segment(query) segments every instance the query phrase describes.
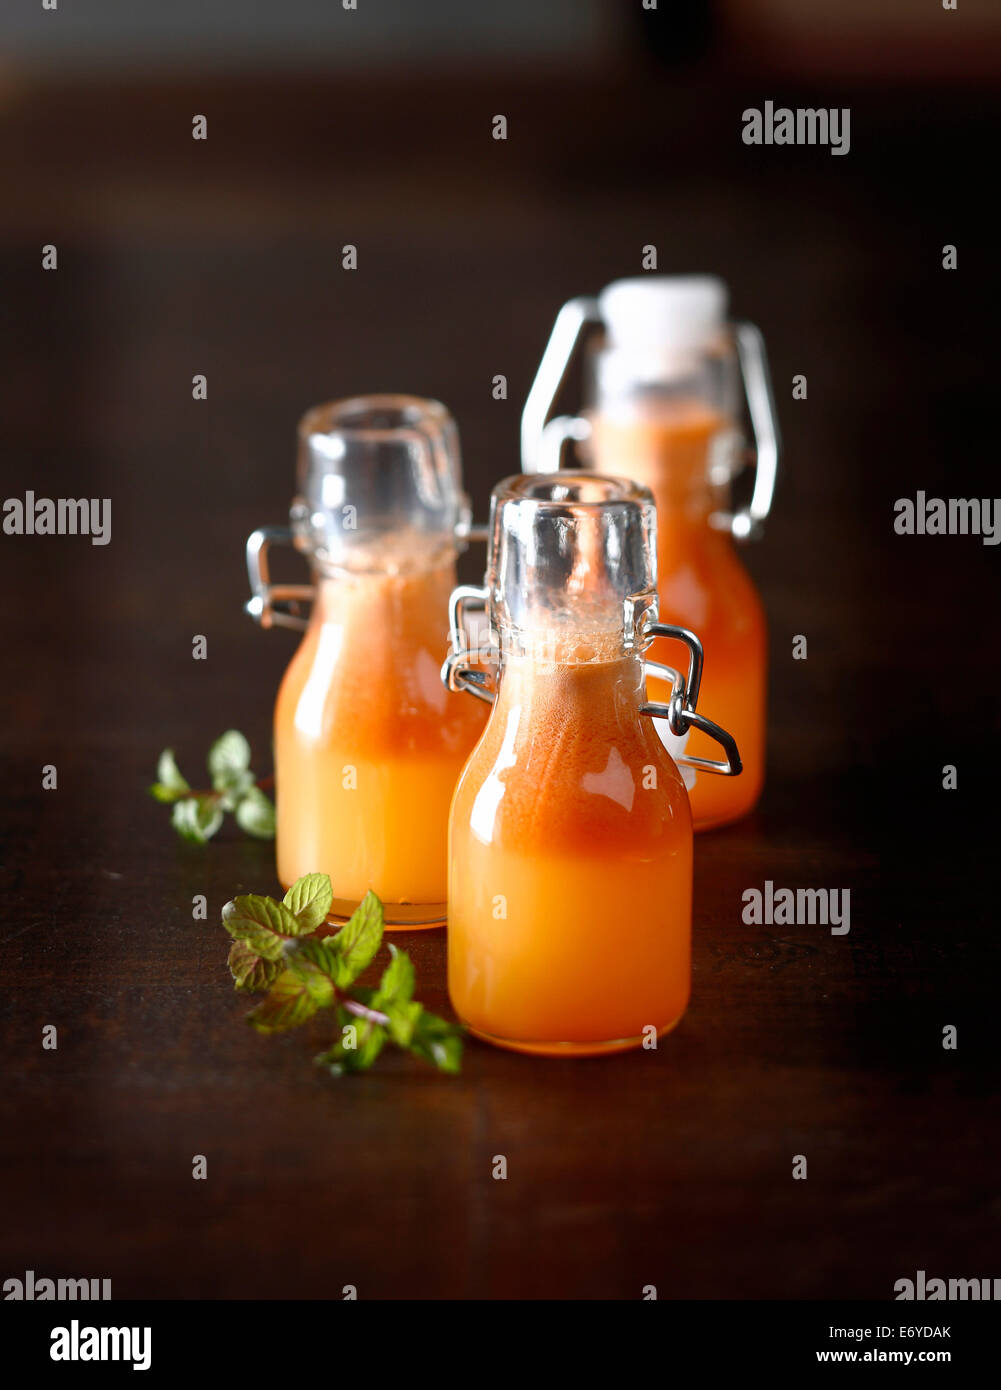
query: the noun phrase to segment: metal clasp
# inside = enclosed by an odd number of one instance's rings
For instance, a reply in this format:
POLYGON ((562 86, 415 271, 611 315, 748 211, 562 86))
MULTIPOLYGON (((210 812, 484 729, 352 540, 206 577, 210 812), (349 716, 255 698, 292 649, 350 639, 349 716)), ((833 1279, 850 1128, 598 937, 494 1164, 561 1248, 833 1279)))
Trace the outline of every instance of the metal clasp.
POLYGON ((588 329, 602 326, 598 299, 594 297, 578 297, 567 302, 559 311, 523 409, 521 424, 521 452, 523 473, 549 472, 543 457, 543 433, 550 413, 568 374, 573 355, 588 329))
POLYGON ((461 663, 468 662, 470 650, 467 640, 465 619, 466 607, 475 607, 482 613, 486 612, 489 594, 487 588, 467 585, 453 589, 449 601, 449 635, 450 649, 441 669, 441 678, 448 691, 467 693, 484 702, 493 704, 497 693, 488 683, 488 673, 461 663))
POLYGON ((540 471, 545 473, 558 472, 563 466, 564 452, 569 445, 585 443, 590 439, 592 431, 590 421, 584 417, 561 415, 550 420, 543 428, 539 453, 540 471))
POLYGON ((308 619, 301 609, 302 605, 312 602, 315 592, 313 585, 271 585, 269 577, 268 550, 272 544, 294 544, 292 531, 287 527, 265 527, 254 531, 248 539, 246 550, 247 567, 252 596, 245 606, 245 610, 263 629, 280 626, 303 631, 308 625, 308 619))
MULTIPOLYGON (((567 302, 559 312, 522 412, 521 431, 522 472, 541 473, 559 470, 566 444, 583 442, 590 437, 590 423, 581 416, 561 416, 549 421, 549 414, 567 378, 573 355, 589 330, 604 328, 597 297, 580 297, 567 302)), ((780 437, 763 336, 755 325, 745 321, 731 325, 754 444, 744 452, 745 465, 756 468, 751 503, 735 513, 715 512, 712 525, 730 531, 736 540, 758 538, 771 508, 777 475, 780 437)))
MULTIPOLYGON (((248 539, 246 547, 247 570, 252 596, 244 606, 247 613, 264 629, 280 626, 302 631, 308 627, 308 617, 302 610, 303 606, 312 602, 315 597, 315 586, 290 584, 274 585, 270 583, 268 554, 271 544, 282 544, 295 547, 294 533, 290 527, 269 526, 255 530, 248 539)), ((489 526, 474 524, 467 516, 462 519, 456 528, 456 537, 460 545, 487 541, 489 526)))
POLYGON ((780 440, 776 411, 763 336, 755 325, 742 321, 732 326, 754 446, 745 451, 745 465, 756 468, 750 505, 734 513, 717 513, 713 518, 713 525, 730 530, 736 540, 758 539, 771 509, 777 475, 780 440))
POLYGON ((649 623, 644 630, 652 637, 666 637, 684 642, 690 652, 687 677, 670 667, 654 662, 644 662, 644 671, 671 682, 672 691, 669 703, 649 702, 641 706, 641 714, 665 719, 672 734, 680 738, 692 727, 699 729, 719 743, 727 757, 723 762, 691 756, 687 754, 673 755, 676 764, 727 776, 736 776, 742 772, 742 764, 736 742, 728 732, 695 710, 701 682, 704 655, 700 639, 690 630, 669 624, 649 623))

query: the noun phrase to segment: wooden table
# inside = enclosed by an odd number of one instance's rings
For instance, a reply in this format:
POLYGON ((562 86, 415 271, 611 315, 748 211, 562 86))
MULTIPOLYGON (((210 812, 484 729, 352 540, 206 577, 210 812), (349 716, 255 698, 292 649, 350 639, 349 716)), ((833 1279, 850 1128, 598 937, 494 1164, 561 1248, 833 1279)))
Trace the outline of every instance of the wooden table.
MULTIPOLYGON (((997 111, 853 92, 853 154, 743 148, 738 137, 745 92, 718 74, 677 84, 627 72, 595 82, 296 82, 26 87, 6 93, 4 183, 17 194, 0 218, 10 331, 1 352, 4 496, 111 496, 114 539, 0 537, 4 645, 3 1064, 0 1134, 4 1272, 111 1278, 115 1297, 337 1297, 351 1283, 363 1298, 636 1298, 652 1283, 661 1298, 889 1298, 899 1277, 997 1275, 998 1071, 994 878, 998 551, 974 537, 897 537, 892 503, 915 493, 989 497, 996 491, 996 389, 982 298, 995 255, 993 222, 974 216, 972 166, 991 149, 997 111), (493 480, 517 469, 517 414, 555 308, 566 298, 636 270, 645 243, 658 244, 661 269, 716 269, 768 336, 785 434, 784 478, 765 542, 746 554, 771 614, 772 674, 769 785, 752 818, 696 842, 694 1001, 682 1025, 656 1052, 564 1063, 469 1046, 461 1079, 449 1080, 394 1054, 363 1078, 326 1081, 308 1063, 322 1032, 266 1041, 244 1026, 226 969, 219 909, 236 891, 275 891, 272 847, 224 833, 204 851, 180 845, 144 789, 166 744, 192 769, 224 727, 245 729, 266 772, 274 692, 294 639, 256 631, 244 615, 243 539, 256 524, 282 521, 293 490, 293 425, 307 404, 364 390, 405 390, 444 398, 461 423, 469 482, 481 514, 493 480), (743 925, 741 893, 766 882, 851 891, 851 933, 743 925), (209 107, 210 141, 190 141, 190 114, 209 107), (506 146, 488 137, 495 108, 512 115, 506 146), (959 243, 959 271, 940 269, 943 243, 959 243), (343 243, 359 245, 359 271, 340 270, 343 243), (39 269, 42 244, 58 244, 58 272, 39 269), (193 895, 208 895, 209 921, 192 921, 193 895), (191 400, 193 374, 207 374, 208 400, 191 400), (191 660, 192 635, 208 637, 208 660, 191 660), (509 400, 492 400, 494 374, 508 375, 509 400), (795 373, 808 375, 808 400, 790 398, 795 373), (44 764, 58 767, 58 789, 42 791, 44 764), (808 660, 792 660, 795 635, 808 636, 808 660), (958 767, 958 789, 943 790, 943 765, 958 767)), ((437 930, 408 937, 424 1001, 444 1011, 445 936, 437 930)))

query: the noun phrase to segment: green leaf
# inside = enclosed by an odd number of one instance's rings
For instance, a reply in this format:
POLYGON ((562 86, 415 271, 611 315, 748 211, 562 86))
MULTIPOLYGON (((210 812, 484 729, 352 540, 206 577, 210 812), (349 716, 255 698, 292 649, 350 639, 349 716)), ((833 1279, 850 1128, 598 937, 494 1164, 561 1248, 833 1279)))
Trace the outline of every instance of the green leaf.
POLYGON ((285 905, 265 896, 241 895, 226 904, 222 910, 222 923, 233 938, 244 941, 258 955, 270 961, 281 961, 286 943, 302 934, 303 926, 285 905))
POLYGON ((269 798, 258 788, 252 785, 237 803, 235 809, 235 819, 242 830, 256 837, 264 839, 273 839, 275 834, 275 809, 269 798))
POLYGON ((248 1023, 261 1033, 271 1033, 290 1030, 304 1023, 315 1014, 319 1005, 308 984, 287 968, 279 976, 264 999, 247 1017, 248 1023))
POLYGON ((382 975, 379 986, 373 997, 371 1007, 386 1013, 389 1019, 389 1032, 394 1042, 404 1049, 410 1045, 418 1019, 423 1011, 422 1006, 412 999, 415 982, 415 971, 409 956, 391 943, 389 947, 391 958, 382 975))
MULTIPOLYGON (((349 1064, 351 1070, 365 1070, 371 1067, 380 1054, 387 1039, 387 1030, 380 1025, 358 1020, 359 1045, 353 1054, 354 1065, 349 1064)), ((345 1054, 349 1057, 353 1055, 349 1052, 345 1054)))
MULTIPOLYGON (((336 947, 336 937, 320 938, 311 935, 299 938, 295 944, 294 955, 303 957, 328 977, 335 986, 341 969, 340 957, 336 947)), ((293 955, 287 952, 287 958, 291 961, 293 955)))
POLYGON ((175 802, 172 815, 172 824, 182 838, 191 843, 203 844, 217 832, 223 821, 223 812, 215 798, 208 796, 186 798, 175 802))
MULTIPOLYGON (((222 791, 235 791, 239 788, 246 788, 251 752, 249 744, 240 731, 229 730, 213 743, 209 751, 207 761, 214 789, 222 791)), ((251 775, 250 783, 254 782, 251 775)))
POLYGON ((379 984, 376 997, 380 1001, 372 1005, 377 1008, 382 1007, 382 1003, 410 1001, 415 985, 415 970, 409 955, 390 942, 389 947, 391 959, 384 971, 379 984))
POLYGON ((158 782, 167 786, 173 791, 182 794, 190 792, 190 786, 180 772, 172 749, 165 749, 158 760, 157 775, 158 782))
POLYGON ((386 1002, 380 1006, 389 1018, 388 1030, 393 1041, 400 1047, 405 1049, 411 1046, 418 1023, 423 1013, 423 1006, 416 1000, 386 1002))
POLYGON ((185 793, 176 791, 165 784, 157 782, 151 785, 148 789, 149 794, 157 801, 163 803, 170 803, 178 800, 185 793))
POLYGON ((431 1013, 422 1012, 416 1024, 409 1048, 412 1053, 429 1062, 443 1072, 456 1074, 461 1070, 462 1047, 462 1029, 431 1013))
POLYGON ((256 789, 254 775, 250 770, 240 773, 235 773, 226 781, 217 781, 214 786, 220 796, 220 803, 224 810, 235 811, 243 799, 256 789))
POLYGON ((335 994, 334 985, 329 973, 319 967, 299 951, 286 956, 286 969, 298 979, 316 1003, 317 1008, 325 1007, 334 1002, 335 994))
POLYGON ((149 788, 150 794, 158 801, 164 803, 174 802, 190 793, 191 788, 178 769, 172 749, 166 749, 159 757, 157 771, 157 782, 149 788))
POLYGON ((332 904, 332 888, 329 876, 321 873, 314 873, 303 876, 295 882, 285 895, 283 901, 303 925, 305 930, 313 931, 320 927, 326 920, 332 904))
POLYGON ((339 958, 339 967, 336 983, 340 988, 347 988, 370 963, 378 951, 384 928, 382 904, 378 897, 370 890, 342 929, 332 940, 339 958))
POLYGON ((239 991, 253 993, 262 991, 269 988, 281 972, 282 967, 280 962, 267 960, 260 957, 243 941, 234 941, 229 952, 228 965, 235 982, 235 989, 239 991))
POLYGON ((341 1036, 327 1052, 319 1054, 314 1061, 335 1075, 367 1070, 375 1061, 381 1052, 387 1039, 386 1028, 356 1018, 340 1008, 338 1012, 341 1023, 341 1036))

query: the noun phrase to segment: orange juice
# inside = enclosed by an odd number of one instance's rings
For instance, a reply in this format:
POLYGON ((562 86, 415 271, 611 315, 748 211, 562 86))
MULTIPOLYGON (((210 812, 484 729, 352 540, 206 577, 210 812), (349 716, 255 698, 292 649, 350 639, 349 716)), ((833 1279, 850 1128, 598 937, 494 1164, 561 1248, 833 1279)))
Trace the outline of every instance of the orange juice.
MULTIPOLYGON (((743 540, 758 535, 771 507, 781 446, 763 336, 752 323, 729 321, 727 285, 717 277, 704 274, 642 275, 609 283, 597 296, 571 298, 558 313, 522 413, 522 470, 533 475, 562 462, 564 444, 578 443, 599 473, 628 476, 652 489, 657 505, 660 620, 698 633, 706 664, 699 714, 731 731, 743 756, 743 776, 720 778, 703 769, 685 769, 696 830, 722 824, 750 811, 762 791, 765 757, 766 629, 762 605, 732 546, 731 536, 743 540), (578 345, 584 353, 585 419, 554 415, 578 345), (753 487, 747 503, 732 511, 729 489, 738 462, 753 466, 753 487), (744 417, 750 428, 745 450, 744 417)), ((657 640, 649 658, 676 667, 688 661, 676 641, 657 640)), ((693 729, 686 752, 694 758, 712 757, 713 743, 704 732, 693 729)), ((661 703, 667 694, 663 682, 651 682, 651 695, 661 703)))
POLYGON ((274 714, 278 877, 285 887, 307 872, 328 872, 335 890, 335 914, 348 915, 370 888, 383 900, 388 924, 428 926, 444 919, 448 808, 458 775, 483 726, 486 712, 482 705, 445 691, 438 676, 446 639, 448 597, 456 576, 451 552, 445 560, 425 566, 319 577, 310 626, 284 677, 274 714))
MULTIPOLYGON (((737 819, 751 809, 759 798, 764 779, 767 634, 763 607, 753 584, 737 556, 729 532, 715 529, 708 522, 716 505, 708 482, 711 448, 726 425, 723 417, 695 398, 646 405, 618 413, 595 413, 591 420, 593 463, 598 470, 632 477, 652 489, 657 505, 657 557, 661 620, 694 629, 703 641, 705 665, 698 707, 734 735, 745 767, 739 778, 723 778, 699 771, 689 792, 696 831, 737 819)), ((687 655, 679 644, 658 638, 647 657, 684 669, 687 655)), ((692 756, 713 757, 715 744, 704 734, 693 728, 685 751, 692 756)), ((650 699, 666 700, 668 690, 662 681, 650 680, 650 699)))
POLYGON ((671 1029, 684 1013, 689 994, 692 848, 690 811, 681 776, 640 706, 646 699, 640 654, 623 651, 621 634, 598 634, 593 641, 565 643, 556 660, 540 663, 527 655, 506 655, 489 722, 458 783, 451 809, 449 852, 449 991, 455 1010, 474 1032, 493 1043, 525 1052, 587 1055, 638 1046, 671 1029))

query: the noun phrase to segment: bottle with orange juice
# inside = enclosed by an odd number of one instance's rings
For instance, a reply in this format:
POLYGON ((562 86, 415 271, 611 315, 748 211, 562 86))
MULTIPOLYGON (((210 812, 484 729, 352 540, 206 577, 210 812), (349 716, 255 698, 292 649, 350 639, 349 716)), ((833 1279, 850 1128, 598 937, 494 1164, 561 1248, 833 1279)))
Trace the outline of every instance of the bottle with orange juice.
POLYGON ((457 429, 447 411, 437 402, 404 396, 367 396, 320 406, 306 413, 299 425, 298 495, 291 510, 291 529, 267 528, 250 536, 248 565, 254 597, 247 607, 260 623, 306 628, 280 687, 274 717, 277 874, 285 888, 307 872, 327 872, 334 886, 334 916, 348 916, 370 888, 382 899, 387 926, 418 927, 440 924, 445 917, 448 808, 457 777, 486 720, 483 709, 444 690, 439 677, 449 595, 456 582, 456 557, 469 533, 469 508, 462 486, 457 429), (311 586, 270 584, 267 549, 274 541, 292 541, 307 557, 314 573, 311 586), (308 624, 301 611, 312 601, 308 624))
POLYGON ((638 1046, 674 1028, 686 1008, 690 982, 692 820, 679 766, 654 727, 654 717, 666 721, 679 762, 691 761, 683 750, 689 729, 702 731, 722 744, 727 759, 710 764, 716 772, 737 774, 741 764, 733 739, 696 711, 703 654, 694 633, 657 624, 653 498, 644 486, 583 471, 508 478, 493 491, 486 586, 457 588, 451 603, 452 648, 442 674, 450 689, 464 689, 491 705, 489 723, 460 776, 450 814, 448 977, 452 1006, 474 1033, 491 1043, 527 1053, 591 1055, 638 1046), (479 666, 470 665, 463 632, 472 606, 485 608, 495 655, 495 689, 490 688, 481 651, 479 666), (658 634, 687 647, 687 670, 681 673, 646 662, 648 643, 658 634), (666 704, 648 700, 646 674, 671 681, 666 704))
MULTIPOLYGON (((753 325, 727 323, 727 291, 721 280, 706 276, 648 277, 612 283, 598 298, 571 300, 560 312, 523 412, 522 425, 523 468, 528 473, 558 467, 565 443, 575 440, 585 463, 599 471, 631 477, 651 488, 657 504, 660 611, 663 618, 698 630, 708 660, 703 694, 707 705, 738 740, 745 774, 733 782, 697 772, 687 778, 696 831, 732 821, 752 810, 764 781, 767 668, 767 630, 763 605, 733 543, 757 535, 770 508, 778 459, 778 432, 762 337, 753 325), (548 420, 577 344, 593 327, 604 331, 589 338, 585 371, 587 402, 581 416, 548 420), (748 506, 731 511, 730 489, 748 454, 739 424, 746 402, 755 440, 756 472, 748 506)), ((691 751, 705 755, 709 745, 701 733, 692 732, 691 751)), ((673 653, 661 642, 656 651, 667 662, 673 653)))

